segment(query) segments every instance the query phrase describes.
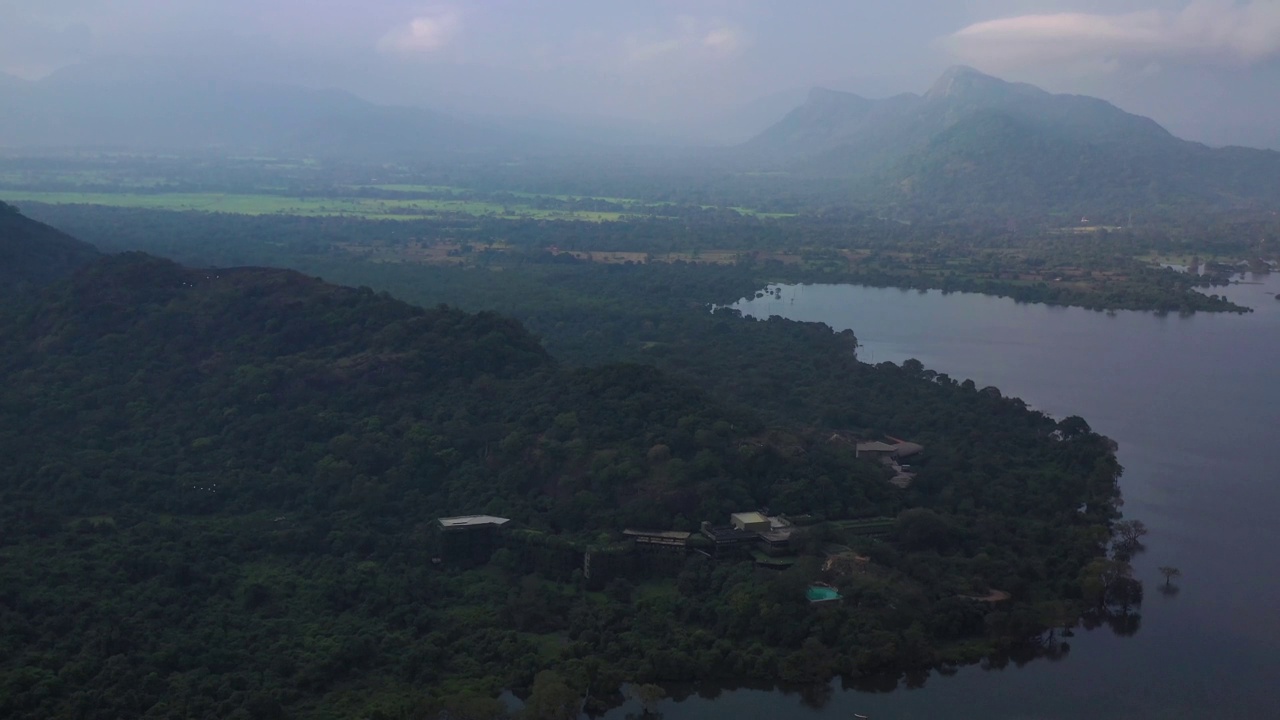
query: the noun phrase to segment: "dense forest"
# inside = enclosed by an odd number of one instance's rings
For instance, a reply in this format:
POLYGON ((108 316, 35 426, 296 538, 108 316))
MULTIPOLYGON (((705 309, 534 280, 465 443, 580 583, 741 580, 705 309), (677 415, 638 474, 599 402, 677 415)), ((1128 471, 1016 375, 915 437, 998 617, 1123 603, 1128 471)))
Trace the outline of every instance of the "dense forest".
MULTIPOLYGON (((1137 628, 1124 562, 1106 558, 1120 500, 1113 447, 1078 417, 1055 421, 998 392, 908 364, 859 363, 855 336, 817 325, 707 311, 707 300, 750 291, 751 276, 685 263, 603 266, 534 252, 502 267, 420 267, 316 259, 307 272, 364 288, 340 287, 297 272, 259 268, 196 270, 136 252, 95 260, 41 290, 28 289, 0 312, 0 447, 8 461, 0 474, 0 712, 4 717, 500 717, 507 711, 493 698, 510 688, 527 698, 525 717, 562 717, 615 702, 621 684, 720 678, 796 682, 1063 654, 1067 647, 1044 630, 1105 622, 1123 633, 1137 628), (764 569, 748 555, 638 557, 620 534, 627 526, 695 530, 702 520, 723 524, 731 512, 764 508, 807 519, 788 569, 764 569), (439 562, 438 516, 471 513, 507 516, 515 527, 479 566, 439 562), (925 444, 910 487, 895 487, 881 463, 857 458, 850 440, 890 435, 925 444), (844 602, 813 607, 804 589, 819 579, 839 590, 844 602), (870 538, 847 529, 866 519, 887 519, 887 534, 870 538), (823 567, 834 546, 862 559, 853 568, 823 567), (582 569, 587 551, 597 558, 590 578, 582 569)), ((23 235, 0 233, 2 249, 23 235)), ((9 228, 34 227, 13 214, 9 228)))

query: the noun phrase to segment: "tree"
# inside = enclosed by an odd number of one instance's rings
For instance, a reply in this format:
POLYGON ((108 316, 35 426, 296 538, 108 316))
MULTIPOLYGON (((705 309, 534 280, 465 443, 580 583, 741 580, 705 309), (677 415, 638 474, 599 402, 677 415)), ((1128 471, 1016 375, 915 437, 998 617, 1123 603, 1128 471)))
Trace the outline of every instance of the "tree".
POLYGON ((1123 579, 1129 577, 1131 568, 1127 562, 1106 558, 1096 558, 1081 571, 1080 580, 1082 593, 1085 600, 1096 603, 1100 607, 1106 605, 1118 584, 1123 579))
POLYGON ((451 720, 498 720, 509 717, 505 704, 499 699, 475 695, 462 695, 447 702, 441 717, 451 720))
POLYGON ((1172 580, 1181 576, 1181 571, 1177 567, 1169 566, 1162 566, 1157 569, 1165 577, 1165 587, 1169 587, 1172 580))
POLYGON ((1092 432, 1091 428, 1083 418, 1074 415, 1063 419, 1058 424, 1058 429, 1064 438, 1069 439, 1086 436, 1092 432))
POLYGON ((1139 542, 1141 538, 1148 534, 1148 530, 1143 522, 1139 520, 1128 520, 1119 522, 1115 524, 1115 533, 1123 542, 1131 544, 1139 542))
POLYGON ((547 670, 538 673, 535 677, 531 694, 524 707, 522 717, 526 720, 572 720, 579 715, 580 699, 578 693, 571 689, 562 676, 553 671, 547 670))
POLYGON ((659 702, 666 697, 666 691, 661 687, 654 684, 643 684, 636 686, 632 686, 630 694, 641 704, 644 716, 649 716, 653 715, 659 702))
POLYGON ((1113 533, 1117 539, 1115 549, 1117 557, 1126 559, 1142 548, 1141 538, 1148 534, 1145 524, 1138 520, 1118 521, 1113 528, 1113 533))

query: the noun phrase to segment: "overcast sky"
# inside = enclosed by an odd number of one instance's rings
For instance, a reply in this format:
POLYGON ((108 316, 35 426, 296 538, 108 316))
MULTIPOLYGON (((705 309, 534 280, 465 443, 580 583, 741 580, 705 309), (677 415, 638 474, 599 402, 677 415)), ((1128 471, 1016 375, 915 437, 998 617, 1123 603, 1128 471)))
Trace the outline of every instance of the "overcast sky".
POLYGON ((1198 139, 1280 145, 1280 0, 441 0, 0 0, 0 71, 32 79, 78 61, 127 56, 163 58, 166 67, 180 66, 265 80, 344 88, 373 100, 493 113, 586 114, 671 126, 695 126, 768 95, 821 84, 878 96, 901 91, 921 92, 949 65, 962 62, 1003 77, 1036 83, 1053 91, 1095 93, 1198 139))

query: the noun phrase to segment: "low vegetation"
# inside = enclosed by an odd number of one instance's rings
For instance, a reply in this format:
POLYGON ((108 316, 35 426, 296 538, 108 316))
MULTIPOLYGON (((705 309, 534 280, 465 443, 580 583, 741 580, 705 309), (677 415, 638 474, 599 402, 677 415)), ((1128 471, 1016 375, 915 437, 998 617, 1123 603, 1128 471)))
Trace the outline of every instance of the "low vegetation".
MULTIPOLYGON (((1213 292, 1241 270, 1269 271, 1275 252, 1274 230, 1264 223, 1240 225, 1227 239, 1217 239, 1218 228, 1175 231, 1016 232, 890 224, 865 216, 746 217, 734 211, 686 208, 682 218, 631 217, 603 224, 562 219, 475 217, 463 214, 404 222, 351 217, 254 216, 99 207, 26 204, 28 212, 111 250, 144 250, 200 265, 264 264, 291 267, 356 259, 381 264, 436 264, 484 267, 582 262, 605 264, 678 263, 730 266, 751 284, 744 296, 772 282, 846 283, 984 293, 1032 302, 1107 310, 1144 310, 1176 313, 1249 311, 1213 292), (1195 258, 1202 274, 1166 269, 1160 258, 1168 256, 1195 258)), ((705 301, 731 302, 742 296, 705 298, 705 301)))

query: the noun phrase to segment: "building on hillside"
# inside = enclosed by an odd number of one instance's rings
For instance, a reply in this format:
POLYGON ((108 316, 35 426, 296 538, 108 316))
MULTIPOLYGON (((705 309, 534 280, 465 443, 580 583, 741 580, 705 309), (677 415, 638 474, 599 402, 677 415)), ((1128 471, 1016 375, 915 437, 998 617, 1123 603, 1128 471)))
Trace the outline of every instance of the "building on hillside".
POLYGON ((896 450, 895 446, 879 441, 873 441, 869 442, 856 443, 856 457, 877 460, 890 460, 895 456, 896 450))
POLYGON ((786 553, 790 550, 790 546, 792 533, 790 528, 778 528, 757 534, 762 550, 771 555, 778 555, 786 553))
POLYGON ((682 552, 686 550, 692 533, 677 531, 658 531, 627 529, 622 534, 631 539, 636 549, 651 551, 673 551, 682 552))
POLYGON ((760 535, 757 531, 741 529, 733 525, 723 526, 713 526, 708 522, 704 521, 700 529, 702 534, 713 542, 715 551, 717 555, 723 551, 743 546, 758 541, 760 535))
POLYGON ((892 446, 894 449, 894 457, 898 459, 903 459, 920 453, 925 449, 921 444, 890 438, 895 441, 892 446))
POLYGON ((445 562, 470 564, 487 562, 498 544, 498 532, 511 521, 506 518, 484 515, 439 517, 441 556, 445 562))
POLYGON ((494 529, 499 528, 509 523, 510 519, 486 515, 472 515, 468 516, 442 517, 437 519, 442 530, 463 530, 494 529))
POLYGON ((794 528, 792 521, 784 516, 768 516, 769 530, 759 533, 760 547, 770 555, 779 555, 787 553, 791 548, 791 541, 794 528))
POLYGON ((727 549, 756 545, 767 554, 775 556, 785 554, 790 550, 792 535, 794 530, 793 523, 783 516, 767 516, 757 511, 731 514, 731 523, 726 526, 712 526, 708 521, 701 524, 701 534, 713 542, 717 553, 727 549))
POLYGON ((917 443, 901 440, 897 438, 888 437, 892 442, 873 441, 856 443, 856 457, 884 460, 901 459, 913 456, 922 452, 925 448, 917 443))

